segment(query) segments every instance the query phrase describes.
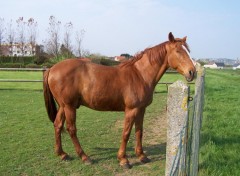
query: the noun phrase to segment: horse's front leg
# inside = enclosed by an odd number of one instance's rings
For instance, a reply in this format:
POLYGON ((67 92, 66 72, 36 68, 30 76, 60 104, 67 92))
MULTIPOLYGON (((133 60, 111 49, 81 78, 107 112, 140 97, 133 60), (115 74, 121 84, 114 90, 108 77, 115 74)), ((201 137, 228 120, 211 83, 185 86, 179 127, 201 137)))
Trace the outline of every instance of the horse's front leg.
POLYGON ((143 151, 142 143, 143 131, 143 122, 145 110, 145 108, 140 110, 138 115, 135 119, 135 127, 136 143, 135 152, 139 159, 142 163, 146 163, 150 162, 150 160, 143 151))
POLYGON ((126 154, 126 150, 127 142, 128 142, 132 127, 134 123, 134 120, 136 116, 137 115, 139 110, 137 109, 126 109, 125 112, 124 126, 122 135, 122 139, 120 147, 118 152, 118 156, 117 156, 121 166, 125 168, 130 168, 131 166, 127 158, 126 154))

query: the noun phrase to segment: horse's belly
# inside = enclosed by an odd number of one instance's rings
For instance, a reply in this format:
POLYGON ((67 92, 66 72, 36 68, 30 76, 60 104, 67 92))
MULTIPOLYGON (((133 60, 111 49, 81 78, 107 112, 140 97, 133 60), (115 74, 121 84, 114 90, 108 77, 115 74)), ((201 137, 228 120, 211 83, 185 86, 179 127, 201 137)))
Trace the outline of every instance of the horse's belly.
POLYGON ((123 101, 121 101, 121 98, 115 99, 113 97, 109 96, 103 97, 99 96, 95 96, 93 97, 92 97, 86 101, 86 98, 85 101, 84 100, 83 105, 92 109, 102 111, 123 111, 125 110, 123 101))
POLYGON ((92 104, 82 104, 85 106, 95 110, 102 111, 124 111, 124 106, 115 104, 116 103, 107 103, 101 102, 97 103, 93 102, 92 104))

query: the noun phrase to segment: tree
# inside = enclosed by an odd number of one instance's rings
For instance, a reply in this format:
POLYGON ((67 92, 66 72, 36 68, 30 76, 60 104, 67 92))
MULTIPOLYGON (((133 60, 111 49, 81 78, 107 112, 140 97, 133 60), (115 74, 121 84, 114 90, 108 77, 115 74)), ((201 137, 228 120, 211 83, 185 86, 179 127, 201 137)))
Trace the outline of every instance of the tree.
POLYGON ((77 55, 78 57, 82 57, 83 56, 83 52, 82 43, 85 32, 84 28, 83 30, 82 28, 81 30, 76 32, 76 41, 77 47, 76 52, 77 50, 77 55))
POLYGON ((65 27, 65 31, 64 36, 63 45, 61 47, 61 53, 63 48, 64 52, 65 57, 70 57, 72 56, 72 52, 71 39, 71 35, 73 27, 73 24, 71 22, 67 22, 69 23, 66 23, 64 27, 65 27))
POLYGON ((4 40, 5 27, 4 26, 4 18, 0 18, 0 57, 2 54, 2 44, 4 40))
POLYGON ((49 39, 47 41, 46 45, 47 49, 46 47, 48 53, 51 54, 52 54, 56 57, 60 56, 59 55, 60 45, 60 32, 61 22, 57 20, 54 16, 50 16, 49 21, 49 26, 47 30, 47 31, 49 35, 49 39))
POLYGON ((36 55, 35 53, 36 57, 36 58, 34 62, 37 64, 41 64, 45 62, 45 61, 49 59, 48 55, 46 54, 48 53, 45 53, 43 48, 45 47, 42 45, 36 45, 38 44, 35 45, 36 51, 36 55))
POLYGON ((36 53, 36 45, 37 31, 37 27, 38 25, 33 18, 30 18, 28 21, 27 25, 28 27, 28 35, 29 33, 28 41, 31 47, 31 53, 32 55, 36 54, 35 52, 34 54, 34 49, 35 47, 35 51, 36 53))
POLYGON ((70 58, 75 56, 73 54, 63 43, 60 48, 60 52, 63 57, 66 58, 70 58))
POLYGON ((24 22, 23 17, 19 17, 19 18, 20 19, 16 20, 17 24, 18 40, 18 44, 19 43, 22 56, 24 56, 25 52, 24 54, 26 39, 25 32, 26 26, 26 22, 24 22))
POLYGON ((9 43, 10 47, 9 46, 10 50, 10 55, 13 56, 13 44, 15 41, 15 31, 13 27, 13 23, 11 19, 9 24, 8 22, 7 35, 7 42, 9 43))
POLYGON ((130 57, 134 57, 130 55, 131 54, 125 53, 120 55, 121 56, 122 56, 126 58, 127 59, 132 58, 130 57))

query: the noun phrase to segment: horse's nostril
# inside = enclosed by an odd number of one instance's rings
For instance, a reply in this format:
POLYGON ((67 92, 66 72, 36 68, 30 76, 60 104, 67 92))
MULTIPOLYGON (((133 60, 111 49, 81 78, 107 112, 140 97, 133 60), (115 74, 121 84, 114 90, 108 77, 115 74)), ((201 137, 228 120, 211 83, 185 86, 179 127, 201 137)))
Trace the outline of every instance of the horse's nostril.
POLYGON ((189 72, 190 77, 191 76, 195 75, 194 74, 194 73, 191 69, 189 72))

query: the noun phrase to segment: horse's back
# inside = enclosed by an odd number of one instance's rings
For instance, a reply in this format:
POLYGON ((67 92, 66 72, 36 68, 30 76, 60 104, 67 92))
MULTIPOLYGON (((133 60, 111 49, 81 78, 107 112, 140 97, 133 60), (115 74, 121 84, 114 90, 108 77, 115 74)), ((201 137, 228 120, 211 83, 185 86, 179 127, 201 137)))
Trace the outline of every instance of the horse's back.
POLYGON ((80 60, 81 59, 69 59, 61 62, 53 66, 50 71, 49 78, 49 84, 55 98, 59 104, 68 105, 78 107, 82 104, 93 109, 102 110, 123 110, 123 101, 121 91, 118 86, 121 81, 116 79, 119 78, 119 73, 118 68, 114 67, 104 66, 80 60))

